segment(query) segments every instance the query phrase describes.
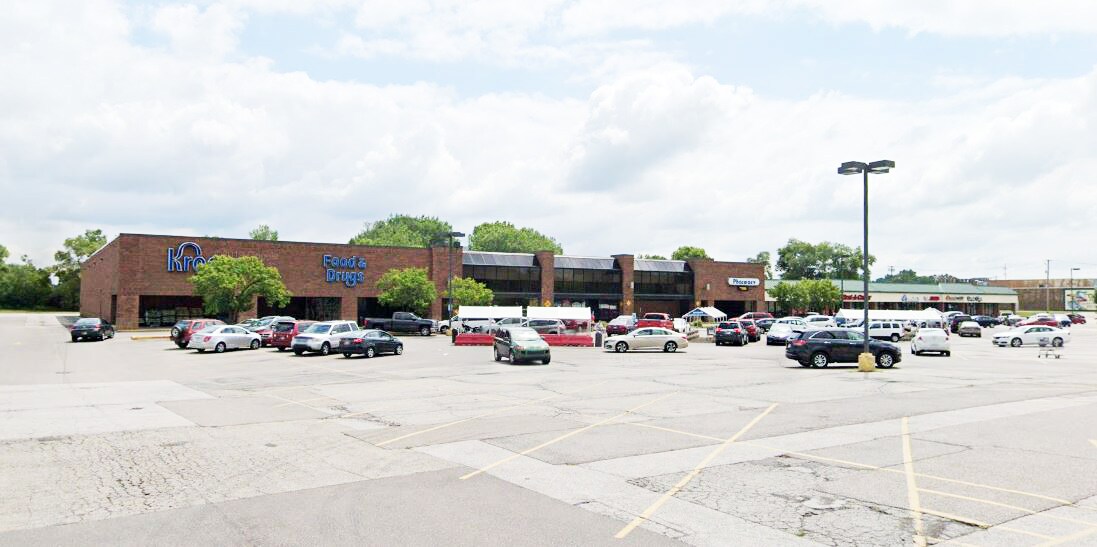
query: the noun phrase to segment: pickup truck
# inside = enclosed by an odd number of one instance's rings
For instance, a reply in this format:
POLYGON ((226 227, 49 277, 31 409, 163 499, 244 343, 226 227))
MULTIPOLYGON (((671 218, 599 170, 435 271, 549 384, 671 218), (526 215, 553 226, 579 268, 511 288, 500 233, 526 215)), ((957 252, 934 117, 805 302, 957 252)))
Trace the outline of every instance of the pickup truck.
POLYGON ((674 326, 673 321, 669 314, 663 313, 647 313, 636 323, 636 328, 654 327, 658 327, 674 331, 674 326))
POLYGON ((363 319, 363 329, 378 329, 393 332, 413 333, 417 332, 423 336, 430 336, 432 331, 433 323, 430 319, 422 319, 413 313, 407 312, 395 312, 391 319, 379 318, 367 318, 363 319))

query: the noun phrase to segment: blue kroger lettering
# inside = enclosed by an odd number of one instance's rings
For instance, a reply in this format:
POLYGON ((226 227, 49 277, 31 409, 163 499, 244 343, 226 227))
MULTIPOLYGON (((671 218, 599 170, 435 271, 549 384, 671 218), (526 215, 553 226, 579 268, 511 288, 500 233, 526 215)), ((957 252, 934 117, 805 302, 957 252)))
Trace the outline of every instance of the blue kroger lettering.
POLYGON ((353 287, 358 285, 364 283, 364 272, 360 271, 346 271, 349 270, 364 270, 367 265, 367 261, 363 258, 355 256, 347 257, 342 257, 331 255, 323 255, 322 259, 322 263, 325 268, 325 280, 329 283, 342 283, 349 287, 353 287))
POLYGON ((209 259, 203 256, 201 248, 197 243, 191 242, 185 242, 180 244, 177 248, 167 248, 167 259, 166 263, 168 272, 186 272, 196 270, 198 266, 206 264, 209 259), (187 248, 193 250, 193 256, 186 255, 187 248))

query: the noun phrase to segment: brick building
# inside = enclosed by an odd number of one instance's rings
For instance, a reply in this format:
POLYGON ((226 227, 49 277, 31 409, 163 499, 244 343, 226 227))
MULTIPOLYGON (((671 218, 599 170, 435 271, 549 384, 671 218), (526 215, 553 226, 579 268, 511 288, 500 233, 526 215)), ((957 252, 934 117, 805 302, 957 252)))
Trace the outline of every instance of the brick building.
MULTIPOLYGON (((480 280, 495 292, 495 304, 532 306, 536 305, 589 306, 601 320, 629 313, 666 312, 678 317, 696 306, 714 306, 732 315, 764 309, 764 270, 762 265, 704 259, 685 261, 636 259, 630 254, 607 257, 579 257, 541 252, 536 254, 475 252, 442 246, 430 248, 374 247, 344 244, 283 242, 136 234, 121 234, 84 262, 81 275, 81 315, 104 317, 122 328, 155 327, 170 324, 179 319, 202 315, 202 298, 195 296, 187 279, 199 265, 216 256, 256 256, 279 270, 293 298, 286 308, 275 309, 259 298, 247 316, 282 314, 307 319, 342 319, 353 320, 392 313, 378 302, 377 280, 390 269, 412 267, 425 268, 441 296, 451 267, 454 275, 480 280)), ((429 315, 441 319, 446 305, 440 296, 433 303, 429 315)))
POLYGON ((1097 280, 1088 278, 1074 278, 1050 279, 1043 278, 1039 279, 991 280, 990 285, 1013 289, 1017 293, 1019 300, 1019 309, 1034 311, 1042 310, 1055 311, 1097 311, 1097 280))

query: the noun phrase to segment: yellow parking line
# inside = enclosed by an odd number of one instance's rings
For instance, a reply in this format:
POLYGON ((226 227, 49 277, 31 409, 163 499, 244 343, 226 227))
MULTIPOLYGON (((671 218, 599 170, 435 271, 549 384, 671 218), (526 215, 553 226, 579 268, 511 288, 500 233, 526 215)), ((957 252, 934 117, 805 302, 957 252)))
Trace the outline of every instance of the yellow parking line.
POLYGON ((610 423, 620 418, 628 415, 642 408, 649 406, 678 393, 679 392, 672 392, 645 403, 631 408, 621 413, 614 416, 598 422, 564 434, 531 448, 504 458, 477 470, 460 477, 461 481, 472 477, 517 458, 526 455, 593 428, 610 423))
POLYGON ((954 545, 960 547, 981 547, 977 545, 961 542, 957 540, 953 539, 948 539, 931 537, 927 537, 927 541, 932 541, 936 543, 943 543, 947 542, 951 545, 954 545))
POLYGON ((665 431, 688 436, 721 442, 725 442, 725 439, 717 437, 699 434, 696 434, 678 430, 637 422, 627 422, 630 425, 665 431))
POLYGON ((327 413, 325 410, 318 408, 296 401, 275 395, 268 394, 264 394, 264 396, 281 400, 285 402, 298 405, 318 412, 327 413))
POLYGON ((991 524, 966 517, 956 515, 942 512, 930 509, 922 508, 921 512, 954 521, 974 526, 985 529, 990 528, 991 524))
POLYGON ((727 439, 707 455, 704 459, 662 496, 616 534, 615 538, 622 539, 637 527, 652 516, 656 511, 693 479, 716 457, 776 408, 778 404, 774 403, 744 426, 735 434, 727 439))
POLYGON ((422 434, 446 428, 477 419, 497 414, 518 408, 546 401, 563 396, 571 395, 605 384, 607 380, 571 392, 559 393, 496 410, 484 413, 468 418, 458 420, 426 429, 406 434, 377 444, 376 446, 384 446, 394 442, 422 434))
POLYGON ((903 461, 907 487, 908 501, 914 524, 915 534, 914 538, 915 544, 924 547, 926 543, 924 538, 925 534, 924 525, 920 508, 920 500, 914 472, 912 451, 909 432, 909 419, 905 415, 901 421, 901 435, 903 454, 903 461))
POLYGON ((922 488, 918 491, 930 494, 975 502, 1014 510, 1051 519, 1074 523, 1087 526, 1097 526, 1097 523, 1052 515, 1042 511, 1033 510, 1018 506, 977 498, 930 489, 922 488))

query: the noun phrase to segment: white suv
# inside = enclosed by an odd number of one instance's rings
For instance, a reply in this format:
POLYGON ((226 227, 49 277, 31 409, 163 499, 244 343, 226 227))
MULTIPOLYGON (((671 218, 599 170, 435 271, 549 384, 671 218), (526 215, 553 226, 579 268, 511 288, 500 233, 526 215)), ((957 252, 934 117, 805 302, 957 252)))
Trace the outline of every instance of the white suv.
POLYGON ((333 346, 333 338, 346 333, 357 331, 358 327, 353 321, 325 321, 312 324, 292 339, 291 348, 296 355, 301 355, 306 352, 316 352, 326 355, 330 354, 333 346))
POLYGON ((904 331, 902 322, 889 320, 870 320, 868 333, 870 337, 875 339, 888 340, 893 342, 897 342, 902 338, 904 331))

